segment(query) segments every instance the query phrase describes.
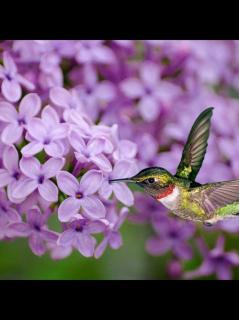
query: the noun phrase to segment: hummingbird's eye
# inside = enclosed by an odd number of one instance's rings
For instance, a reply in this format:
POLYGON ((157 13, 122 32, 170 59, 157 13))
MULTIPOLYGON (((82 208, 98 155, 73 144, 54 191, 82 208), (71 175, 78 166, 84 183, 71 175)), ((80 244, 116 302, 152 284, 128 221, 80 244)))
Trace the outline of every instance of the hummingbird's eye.
POLYGON ((155 179, 153 178, 149 178, 148 181, 150 183, 154 183, 155 181, 155 179))

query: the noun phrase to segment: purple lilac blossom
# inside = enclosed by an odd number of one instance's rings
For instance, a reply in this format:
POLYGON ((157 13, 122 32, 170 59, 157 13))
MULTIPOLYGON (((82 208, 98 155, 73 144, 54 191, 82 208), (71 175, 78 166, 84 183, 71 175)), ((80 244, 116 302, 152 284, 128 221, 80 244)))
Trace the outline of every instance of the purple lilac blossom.
POLYGON ((173 84, 169 82, 160 80, 160 70, 159 66, 151 61, 147 61, 142 63, 139 67, 139 78, 129 78, 122 81, 121 85, 121 89, 125 95, 129 98, 134 99, 140 99, 138 105, 139 111, 144 120, 150 122, 156 120, 161 110, 162 105, 167 104, 169 100, 174 98, 172 97, 177 94, 180 89, 173 84))
POLYGON ((61 234, 57 242, 57 244, 63 247, 73 247, 79 251, 83 256, 88 257, 93 256, 95 248, 96 242, 95 238, 90 234, 100 233, 105 230, 105 224, 100 221, 91 221, 87 219, 82 218, 74 221, 70 223, 68 228, 61 234))
POLYGON ((195 231, 195 227, 189 223, 185 223, 175 219, 164 216, 157 220, 159 221, 154 221, 153 225, 157 234, 158 235, 154 236, 147 241, 146 246, 147 250, 153 255, 162 255, 168 251, 172 251, 174 255, 180 259, 188 259, 192 258, 192 249, 186 241, 192 237, 195 231))
POLYGON ((66 137, 67 129, 65 125, 59 122, 59 118, 56 112, 49 105, 43 109, 41 119, 37 118, 32 118, 27 126, 28 134, 26 139, 31 142, 22 148, 22 154, 25 156, 32 156, 44 149, 47 155, 54 157, 61 157, 64 155, 65 151, 64 145, 62 140, 66 137))
POLYGON ((79 110, 79 114, 80 114, 84 111, 82 102, 77 95, 75 89, 70 92, 64 88, 55 86, 51 89, 49 94, 50 96, 51 101, 57 106, 63 109, 65 111, 64 112, 63 116, 66 121, 70 115, 72 110, 79 110))
POLYGON ((126 219, 129 212, 128 208, 125 207, 121 209, 119 215, 115 212, 114 208, 109 209, 107 213, 106 219, 109 223, 108 224, 105 228, 104 234, 105 234, 104 238, 100 244, 97 247, 94 254, 96 258, 99 258, 104 252, 108 244, 112 249, 118 249, 121 245, 122 247, 122 238, 119 229, 126 219))
POLYGON ((58 190, 56 186, 50 179, 56 175, 62 168, 64 164, 64 159, 60 158, 52 158, 48 160, 42 165, 40 164, 39 160, 33 157, 26 158, 24 156, 20 161, 20 168, 23 174, 22 178, 16 183, 13 189, 12 193, 13 197, 18 198, 25 198, 37 189, 42 198, 50 202, 56 202, 58 199, 58 190))
POLYGON ((211 274, 216 273, 217 278, 221 280, 230 280, 232 277, 231 268, 239 265, 239 256, 235 251, 225 252, 224 247, 225 240, 223 236, 220 236, 217 241, 215 248, 211 250, 209 250, 202 238, 198 239, 198 246, 204 260, 203 261, 199 268, 193 271, 189 271, 184 274, 184 279, 190 279, 196 277, 200 277, 207 276, 211 274))
POLYGON ((18 200, 12 196, 12 192, 20 178, 21 178, 22 174, 19 167, 19 156, 17 151, 15 147, 13 146, 6 146, 3 152, 3 162, 4 168, 0 168, 0 187, 7 187, 7 193, 9 200, 14 202, 16 203, 20 201, 21 203, 23 199, 18 200))
POLYGON ((98 77, 97 70, 90 64, 86 64, 83 69, 83 85, 77 85, 75 91, 77 95, 79 100, 81 100, 88 115, 95 121, 99 115, 100 112, 105 110, 106 108, 110 107, 110 103, 116 98, 116 88, 112 82, 106 80, 98 82, 98 77))
POLYGON ((26 222, 17 222, 11 225, 11 229, 14 235, 21 237, 25 237, 29 238, 29 245, 34 254, 40 256, 44 254, 47 250, 45 242, 55 242, 58 238, 58 233, 49 230, 46 224, 47 222, 46 220, 47 216, 41 213, 40 209, 37 207, 33 207, 27 211, 26 216, 26 222))
POLYGON ((10 145, 19 141, 21 138, 24 131, 27 127, 31 119, 36 116, 39 111, 41 107, 41 100, 39 96, 34 93, 30 93, 24 97, 21 101, 19 105, 19 111, 16 110, 16 107, 9 103, 4 101, 0 102, 1 113, 0 116, 0 121, 7 123, 7 125, 1 134, 1 139, 4 144, 10 145))
POLYGON ((59 172, 56 177, 58 186, 65 194, 69 196, 68 198, 63 201, 59 207, 58 212, 58 216, 60 221, 64 222, 69 221, 79 212, 80 208, 82 208, 83 214, 87 217, 92 219, 103 218, 105 215, 105 208, 102 202, 94 195, 98 190, 102 183, 102 172, 95 170, 91 170, 84 174, 79 183, 73 175, 68 172, 64 171, 59 172))
POLYGON ((7 199, 7 195, 5 194, 4 190, 0 190, 0 239, 10 238, 14 237, 11 226, 14 223, 19 222, 21 221, 21 217, 17 211, 17 210, 12 207, 11 206, 11 202, 7 199))
POLYGON ((113 51, 108 46, 104 45, 103 41, 101 40, 80 40, 76 45, 76 58, 77 62, 84 64, 91 63, 105 63, 103 64, 113 63, 115 60, 115 56, 113 51))
POLYGON ((97 167, 103 171, 108 172, 112 170, 110 161, 109 160, 103 153, 105 144, 105 140, 103 137, 99 138, 93 138, 89 140, 87 144, 84 141, 81 137, 81 136, 78 132, 72 131, 69 135, 69 137, 70 143, 75 150, 74 154, 79 163, 94 163, 97 167))
POLYGON ((3 66, 0 65, 0 79, 2 79, 3 80, 1 86, 2 93, 3 95, 6 99, 7 100, 11 102, 15 102, 19 100, 21 96, 22 92, 21 85, 23 85, 27 89, 31 91, 35 89, 35 85, 26 79, 20 74, 19 75, 18 70, 16 64, 13 59, 10 55, 9 53, 4 51, 3 54, 3 66))

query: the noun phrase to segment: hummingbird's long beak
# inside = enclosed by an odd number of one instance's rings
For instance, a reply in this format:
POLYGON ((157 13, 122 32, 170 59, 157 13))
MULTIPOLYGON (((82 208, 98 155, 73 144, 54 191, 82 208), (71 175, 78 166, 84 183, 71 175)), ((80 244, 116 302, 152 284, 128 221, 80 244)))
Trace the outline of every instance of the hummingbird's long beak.
POLYGON ((136 183, 135 182, 132 178, 124 178, 120 179, 112 179, 108 181, 111 182, 126 182, 127 183, 132 182, 136 183))

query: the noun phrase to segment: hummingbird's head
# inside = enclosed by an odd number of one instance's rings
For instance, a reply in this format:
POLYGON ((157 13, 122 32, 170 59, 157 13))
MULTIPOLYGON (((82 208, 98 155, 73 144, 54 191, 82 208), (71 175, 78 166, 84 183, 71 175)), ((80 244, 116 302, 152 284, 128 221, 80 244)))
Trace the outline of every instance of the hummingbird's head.
POLYGON ((141 170, 139 173, 134 176, 129 178, 117 179, 109 180, 112 182, 129 182, 134 183, 138 185, 144 189, 149 194, 154 197, 160 197, 160 194, 164 194, 168 187, 174 185, 174 178, 168 171, 163 168, 159 167, 151 167, 141 170))

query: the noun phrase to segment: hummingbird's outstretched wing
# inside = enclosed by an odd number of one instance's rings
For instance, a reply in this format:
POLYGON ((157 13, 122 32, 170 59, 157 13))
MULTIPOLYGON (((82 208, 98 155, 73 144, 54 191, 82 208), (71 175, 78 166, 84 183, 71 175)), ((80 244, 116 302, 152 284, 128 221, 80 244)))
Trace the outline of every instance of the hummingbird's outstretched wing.
POLYGON ((210 120, 213 112, 213 108, 207 108, 200 114, 194 123, 189 134, 188 138, 183 151, 181 160, 177 169, 176 175, 174 176, 181 178, 185 178, 190 180, 195 181, 196 176, 199 171, 206 153, 207 145, 207 141, 209 136, 210 126, 210 120))
POLYGON ((225 215, 229 213, 234 214, 239 212, 239 180, 233 180, 229 181, 221 182, 209 184, 198 188, 201 189, 200 194, 200 201, 206 212, 209 214, 221 208, 224 208, 224 213, 225 215), (235 204, 232 206, 225 206, 235 204))

